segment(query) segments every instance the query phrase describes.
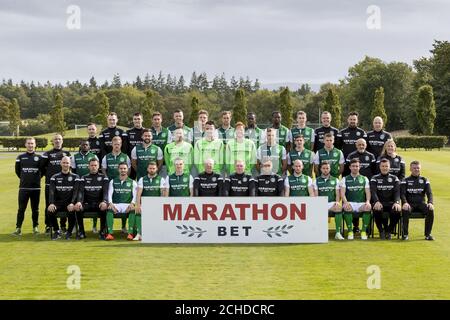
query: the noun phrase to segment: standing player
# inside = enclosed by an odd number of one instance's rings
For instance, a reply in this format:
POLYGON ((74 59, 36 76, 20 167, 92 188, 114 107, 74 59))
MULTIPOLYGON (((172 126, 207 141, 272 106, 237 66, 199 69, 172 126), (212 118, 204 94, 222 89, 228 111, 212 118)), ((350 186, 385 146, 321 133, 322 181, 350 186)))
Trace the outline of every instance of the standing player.
POLYGON ((128 225, 128 233, 127 240, 134 240, 133 231, 135 223, 135 211, 137 184, 135 181, 128 177, 129 168, 126 162, 121 162, 118 167, 120 175, 112 179, 109 184, 108 193, 108 202, 109 204, 106 216, 107 222, 107 233, 106 240, 114 240, 113 231, 114 215, 118 213, 127 213, 129 222, 128 225))
POLYGON ((297 122, 296 126, 291 129, 291 136, 290 141, 295 141, 295 138, 300 135, 303 136, 304 140, 304 144, 305 148, 309 150, 313 150, 315 137, 314 130, 311 128, 306 126, 307 118, 307 114, 303 111, 298 111, 296 117, 297 122))
POLYGON ((162 150, 164 150, 167 144, 171 142, 171 138, 172 136, 167 128, 162 127, 162 116, 160 112, 155 112, 152 116, 152 126, 151 130, 152 134, 152 142, 162 150))
POLYGON ((245 130, 245 138, 249 139, 254 142, 256 149, 262 144, 265 143, 265 139, 264 130, 260 129, 257 125, 256 120, 256 114, 253 112, 249 112, 247 115, 247 127, 245 130))
POLYGON ((243 122, 237 122, 234 130, 235 132, 235 138, 228 141, 227 145, 225 147, 225 161, 226 171, 229 175, 234 171, 234 167, 237 160, 242 160, 246 164, 245 173, 247 174, 251 174, 255 172, 256 158, 256 148, 254 144, 251 140, 245 138, 245 128, 243 122))
POLYGON ((314 161, 315 153, 308 149, 305 149, 304 145, 305 141, 304 137, 301 135, 297 135, 294 139, 295 148, 291 149, 287 156, 288 169, 291 174, 292 172, 292 165, 294 161, 298 159, 302 161, 303 165, 303 174, 312 177, 313 169, 314 165, 314 161))
POLYGON ((250 196, 252 197, 256 195, 256 191, 255 180, 250 174, 245 174, 245 162, 242 160, 236 160, 234 173, 229 176, 229 178, 224 179, 224 191, 223 196, 250 196))
POLYGON ((42 157, 35 153, 36 143, 35 138, 27 137, 25 142, 26 152, 17 156, 15 164, 15 173, 20 180, 18 196, 18 207, 16 229, 13 235, 19 236, 22 234, 21 230, 24 218, 24 216, 29 200, 31 204, 33 228, 33 234, 35 235, 39 234, 38 226, 39 214, 40 191, 41 187, 40 181, 42 176, 44 175, 44 162, 42 157))
POLYGON ((222 124, 220 128, 218 129, 219 139, 221 139, 225 146, 227 144, 229 140, 234 139, 234 129, 231 125, 231 120, 232 116, 231 111, 223 111, 222 114, 222 124))
POLYGON ((172 135, 172 141, 175 141, 174 133, 176 129, 182 129, 183 137, 184 141, 192 144, 192 129, 185 125, 184 122, 184 115, 182 110, 180 109, 176 109, 173 113, 173 117, 174 123, 170 126, 168 128, 172 135))
POLYGON ((317 196, 324 196, 328 197, 328 210, 334 213, 335 221, 336 232, 335 237, 336 240, 345 240, 341 233, 342 219, 342 207, 340 203, 340 192, 339 181, 337 178, 330 175, 330 163, 327 161, 323 161, 319 167, 321 174, 316 180, 314 184, 315 194, 317 196))
POLYGON ((131 226, 137 230, 136 236, 132 239, 135 241, 141 241, 142 229, 141 215, 142 213, 142 197, 155 197, 168 196, 168 186, 166 180, 157 173, 158 167, 156 162, 149 162, 147 168, 147 175, 139 179, 138 183, 137 196, 136 207, 135 214, 136 212, 135 226, 131 226))
MULTIPOLYGON (((272 114, 272 124, 271 129, 275 129, 277 141, 277 143, 285 148, 287 152, 290 150, 291 142, 290 138, 291 136, 290 130, 288 128, 281 124, 282 119, 281 112, 277 111, 273 111, 272 114)), ((267 128, 266 131, 267 133, 267 128)))
POLYGON ((198 173, 202 173, 205 169, 204 164, 206 159, 214 159, 214 166, 213 171, 217 173, 222 172, 224 151, 223 153, 224 147, 223 143, 215 134, 215 124, 212 120, 205 123, 205 137, 200 140, 196 142, 194 149, 194 162, 198 173))
POLYGON ((345 159, 352 152, 356 150, 356 140, 362 138, 366 140, 367 136, 364 130, 358 127, 358 112, 350 112, 347 119, 348 127, 340 131, 337 136, 336 143, 337 148, 341 149, 343 153, 345 159))
POLYGON ((77 220, 75 209, 75 205, 78 199, 78 190, 80 181, 79 176, 70 172, 70 167, 71 165, 69 156, 65 156, 60 160, 61 171, 52 176, 50 180, 49 193, 49 204, 48 209, 49 215, 49 219, 55 231, 52 238, 54 240, 61 238, 61 232, 60 232, 56 216, 58 212, 62 212, 67 211, 69 223, 68 229, 66 235, 66 239, 70 239, 74 227, 77 220))
POLYGON ((370 181, 371 194, 371 198, 373 205, 373 211, 375 222, 379 231, 381 239, 391 239, 391 235, 395 230, 397 224, 400 219, 400 213, 401 209, 400 202, 400 181, 395 175, 389 174, 390 168, 390 163, 386 158, 380 161, 380 174, 373 176, 370 181))
POLYGON ((164 151, 164 159, 166 163, 168 174, 169 175, 173 174, 176 170, 175 165, 175 159, 183 159, 184 163, 184 172, 190 174, 194 160, 193 157, 194 154, 192 144, 189 143, 183 140, 184 134, 182 128, 177 128, 172 132, 173 142, 167 145, 164 151))
POLYGON ((92 123, 88 123, 87 129, 88 133, 88 140, 90 148, 90 152, 97 156, 98 159, 102 159, 104 155, 101 152, 101 144, 100 140, 97 136, 97 128, 96 124, 91 122, 92 123))
POLYGON ((147 167, 150 162, 155 162, 158 166, 158 170, 160 170, 162 166, 163 160, 163 154, 161 149, 157 145, 153 143, 152 138, 152 132, 148 129, 143 129, 142 135, 143 143, 138 145, 132 150, 131 155, 132 166, 136 172, 138 180, 143 177, 147 175, 148 171, 147 167))
POLYGON ((75 205, 75 211, 80 212, 78 217, 79 233, 79 238, 83 239, 86 237, 83 220, 84 216, 84 212, 97 212, 100 218, 100 239, 104 239, 106 231, 106 212, 108 205, 108 194, 109 180, 107 176, 99 172, 99 162, 96 158, 89 160, 89 173, 81 177, 80 181, 78 201, 75 205))
POLYGON ((286 171, 287 167, 287 162, 286 149, 281 145, 276 142, 276 130, 271 128, 267 128, 266 133, 266 137, 267 141, 258 148, 257 153, 257 163, 256 167, 258 171, 262 172, 261 166, 264 159, 269 159, 272 163, 271 170, 272 168, 273 172, 279 175, 284 175, 286 171))
POLYGON ((396 153, 396 143, 392 140, 388 140, 385 144, 383 148, 381 156, 377 159, 377 166, 379 170, 379 164, 382 159, 387 159, 390 163, 390 173, 396 175, 401 182, 405 177, 405 163, 401 156, 396 153))
MULTIPOLYGON (((46 173, 45 180, 45 193, 46 207, 45 215, 46 233, 50 232, 51 225, 48 214, 49 200, 49 192, 50 178, 55 174, 61 172, 61 159, 66 156, 70 156, 70 152, 63 149, 63 137, 59 134, 55 134, 52 139, 53 149, 46 152, 42 155, 44 169, 46 173)), ((60 218, 62 232, 66 232, 66 224, 67 218, 60 218)))
POLYGON ((202 140, 205 136, 206 128, 206 124, 208 121, 208 112, 205 110, 200 110, 198 113, 197 123, 193 125, 191 137, 192 135, 192 143, 195 148, 196 142, 202 140))
POLYGON ((321 119, 322 127, 316 128, 314 132, 315 136, 314 141, 314 150, 312 151, 316 152, 321 149, 324 148, 324 138, 326 134, 330 133, 335 137, 338 135, 339 131, 338 129, 331 126, 331 113, 327 111, 323 111, 325 112, 322 112, 321 119))
POLYGON ((373 121, 373 130, 367 133, 367 140, 368 148, 367 146, 368 151, 372 153, 377 159, 381 154, 384 145, 388 140, 392 139, 391 134, 383 130, 383 125, 384 125, 382 117, 376 116, 373 121))
POLYGON ((168 176, 167 180, 169 197, 188 197, 193 196, 193 184, 194 180, 192 176, 188 173, 184 173, 184 162, 182 158, 178 158, 174 160, 176 172, 168 176))
POLYGON ((402 240, 408 240, 409 215, 414 211, 418 211, 425 214, 425 240, 434 240, 434 238, 431 234, 434 220, 434 213, 433 196, 430 184, 427 178, 420 175, 421 165, 419 161, 412 161, 410 167, 411 175, 403 180, 401 183, 401 197, 403 205, 402 207, 403 233, 402 240), (427 201, 424 200, 426 195, 427 201))
POLYGON ((353 240, 354 236, 352 223, 353 217, 362 213, 363 226, 361 233, 361 240, 367 240, 367 234, 366 230, 370 222, 371 216, 371 207, 370 203, 371 195, 369 181, 367 178, 359 174, 360 164, 358 159, 352 159, 350 165, 350 175, 343 177, 340 184, 342 201, 343 203, 344 217, 348 230, 348 239, 353 240))
POLYGON ((279 175, 273 173, 272 165, 272 161, 268 158, 262 160, 261 173, 256 179, 256 190, 257 196, 284 196, 284 185, 283 178, 279 175))
POLYGON ((325 160, 329 162, 331 167, 331 175, 337 178, 340 176, 343 171, 345 162, 343 154, 341 150, 335 148, 334 143, 334 138, 335 136, 331 133, 325 134, 323 139, 324 143, 324 147, 316 152, 314 160, 316 176, 319 176, 319 165, 325 160))
POLYGON ((89 142, 88 140, 85 140, 81 141, 79 149, 80 151, 71 156, 71 164, 72 172, 75 173, 81 177, 89 173, 89 161, 92 159, 98 159, 94 153, 90 152, 90 147, 89 142))
POLYGON ((127 134, 122 129, 117 127, 118 119, 116 112, 111 112, 107 117, 107 121, 108 127, 101 132, 99 136, 102 157, 108 154, 112 151, 112 141, 115 136, 119 136, 121 138, 122 142, 121 150, 126 153, 128 149, 127 144, 127 134))
MULTIPOLYGON (((141 113, 138 112, 133 115, 133 128, 130 129, 126 131, 127 137, 127 149, 126 153, 131 160, 132 158, 131 154, 133 149, 138 145, 142 144, 143 129, 143 118, 141 113)), ((136 172, 132 166, 130 174, 130 178, 135 179, 136 179, 136 172)))
POLYGON ((217 173, 213 172, 214 164, 214 160, 210 158, 205 160, 204 167, 205 167, 205 171, 199 174, 194 180, 194 197, 211 196, 221 196, 223 193, 223 178, 217 173))
POLYGON ((302 173, 303 167, 303 162, 298 159, 293 162, 293 173, 285 178, 284 187, 285 195, 286 197, 293 196, 315 196, 313 188, 313 183, 312 178, 302 173))

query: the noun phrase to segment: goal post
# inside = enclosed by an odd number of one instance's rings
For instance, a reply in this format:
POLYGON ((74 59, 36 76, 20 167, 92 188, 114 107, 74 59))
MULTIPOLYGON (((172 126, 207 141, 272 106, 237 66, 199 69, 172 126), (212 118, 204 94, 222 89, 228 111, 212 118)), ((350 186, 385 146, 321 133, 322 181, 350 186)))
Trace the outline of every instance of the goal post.
POLYGON ((75 124, 75 136, 79 136, 79 129, 85 127, 87 127, 87 125, 81 124, 75 124))

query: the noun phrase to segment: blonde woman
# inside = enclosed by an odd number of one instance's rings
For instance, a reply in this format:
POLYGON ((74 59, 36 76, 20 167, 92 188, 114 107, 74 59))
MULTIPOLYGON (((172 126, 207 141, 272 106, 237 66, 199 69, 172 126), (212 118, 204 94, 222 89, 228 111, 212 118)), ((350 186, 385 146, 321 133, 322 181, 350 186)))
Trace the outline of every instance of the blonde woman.
POLYGON ((405 178, 405 163, 401 156, 398 155, 396 151, 396 145, 393 139, 388 139, 384 145, 380 156, 377 161, 377 172, 380 173, 379 167, 381 160, 385 159, 389 160, 390 164, 390 169, 389 173, 397 176, 400 181, 405 178))

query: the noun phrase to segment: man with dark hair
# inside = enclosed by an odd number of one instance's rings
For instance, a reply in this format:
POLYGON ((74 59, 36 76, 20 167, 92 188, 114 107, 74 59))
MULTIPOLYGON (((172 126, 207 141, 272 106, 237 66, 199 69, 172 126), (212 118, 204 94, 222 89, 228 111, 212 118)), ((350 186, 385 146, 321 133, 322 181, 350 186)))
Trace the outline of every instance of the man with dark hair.
POLYGON ((241 160, 235 160, 235 166, 234 173, 224 180, 224 191, 223 196, 256 196, 256 190, 255 179, 249 174, 245 174, 245 161, 241 160))
POLYGON ((287 156, 285 147, 280 144, 276 143, 276 134, 277 130, 271 128, 267 128, 266 133, 266 143, 263 144, 258 148, 256 157, 257 159, 256 169, 261 172, 262 162, 268 159, 272 162, 271 170, 272 168, 273 172, 279 175, 284 175, 287 169, 287 156))
POLYGON ((227 143, 230 140, 234 139, 235 130, 231 125, 232 114, 231 111, 223 111, 221 115, 222 124, 220 128, 218 128, 218 131, 219 139, 221 139, 224 144, 225 147, 227 143))
POLYGON ((356 140, 362 138, 366 140, 367 136, 364 130, 358 127, 358 113, 353 111, 349 113, 347 119, 348 127, 342 130, 337 134, 337 138, 335 144, 337 148, 341 149, 344 155, 344 158, 347 158, 349 154, 356 150, 356 140))
POLYGON ((96 155, 99 160, 102 159, 104 155, 102 154, 101 145, 100 139, 97 136, 97 127, 95 123, 90 122, 87 126, 88 136, 87 142, 88 141, 89 142, 90 150, 94 155, 96 155))
POLYGON ((15 173, 20 180, 18 196, 18 207, 16 229, 13 235, 21 236, 22 232, 21 229, 23 224, 24 216, 29 200, 31 204, 33 227, 33 234, 39 234, 38 226, 39 214, 40 188, 40 182, 41 178, 44 174, 44 162, 42 157, 35 153, 36 143, 35 138, 31 137, 27 137, 25 142, 26 152, 21 154, 16 158, 15 169, 15 173))
POLYGON ((391 134, 383 130, 383 125, 384 125, 382 117, 376 116, 373 121, 373 130, 367 133, 367 150, 373 154, 377 160, 380 155, 381 155, 383 147, 387 140, 392 139, 391 134))
POLYGON ((293 169, 292 174, 286 177, 284 186, 285 192, 285 197, 294 196, 315 196, 313 188, 313 182, 310 176, 303 174, 303 163, 300 159, 296 159, 292 164, 293 169))
MULTIPOLYGON (((270 128, 275 130, 276 134, 276 140, 279 145, 283 146, 286 150, 286 152, 289 152, 291 144, 291 135, 290 130, 281 123, 282 119, 281 112, 279 111, 273 111, 272 114, 272 125, 270 128)), ((267 133, 267 128, 266 131, 267 133)))
POLYGON ((152 135, 152 142, 162 150, 164 150, 166 145, 171 142, 172 135, 168 129, 162 126, 162 114, 159 112, 154 112, 152 116, 152 125, 151 129, 152 135))
POLYGON ((162 166, 163 160, 163 152, 158 146, 153 143, 152 138, 152 132, 148 129, 143 129, 142 135, 143 143, 138 145, 132 150, 131 155, 132 166, 137 173, 137 180, 147 175, 147 168, 149 162, 155 162, 158 166, 158 170, 160 170, 162 166))
POLYGON ((334 141, 335 137, 333 133, 330 132, 325 134, 323 138, 324 143, 324 147, 316 152, 314 160, 316 176, 319 176, 319 166, 323 161, 327 161, 330 163, 331 171, 331 175, 337 178, 340 176, 343 171, 345 162, 343 154, 341 150, 337 149, 334 145, 334 141))
POLYGON ((107 121, 108 127, 106 128, 100 133, 99 138, 101 146, 101 151, 102 157, 112 152, 112 140, 115 136, 119 136, 122 141, 121 149, 125 154, 128 149, 127 142, 128 138, 126 132, 120 128, 117 127, 118 119, 116 112, 111 112, 107 117, 107 121))
POLYGON ((217 173, 213 171, 214 165, 214 161, 211 157, 205 160, 204 165, 205 171, 199 174, 194 180, 194 197, 213 196, 221 196, 223 193, 223 178, 217 173))
POLYGON ((258 149, 261 144, 265 143, 265 139, 264 130, 259 128, 257 125, 256 120, 256 114, 253 112, 249 112, 247 115, 247 126, 245 130, 245 138, 249 139, 254 142, 256 149, 258 149))
POLYGON ((292 166, 294 161, 298 159, 302 161, 303 165, 303 174, 312 177, 313 170, 314 166, 314 162, 315 154, 311 150, 304 147, 305 139, 302 135, 297 135, 294 139, 294 143, 295 147, 288 153, 287 157, 288 169, 291 174, 292 172, 292 166))
MULTIPOLYGON (((61 171, 61 159, 66 156, 70 156, 70 152, 63 149, 63 138, 61 134, 55 134, 52 139, 53 149, 45 152, 42 156, 44 162, 43 167, 46 174, 45 177, 45 193, 46 207, 45 215, 46 233, 50 232, 50 228, 52 225, 49 219, 48 213, 49 201, 49 192, 50 180, 53 175, 61 171)), ((67 218, 61 218, 61 228, 64 233, 66 230, 66 224, 67 218)))
POLYGON ((174 136, 174 131, 178 129, 182 129, 183 135, 183 139, 184 141, 192 144, 192 136, 191 128, 185 125, 184 122, 184 114, 182 110, 180 109, 176 109, 173 113, 173 117, 174 123, 170 126, 168 128, 172 135, 172 141, 175 141, 174 136))
POLYGON ((261 160, 261 173, 256 179, 256 190, 257 196, 284 196, 284 182, 283 178, 279 175, 273 173, 272 168, 272 162, 270 158, 266 158, 261 160))
POLYGON ((380 239, 391 239, 391 234, 395 232, 396 225, 400 219, 400 213, 401 209, 400 202, 400 181, 396 176, 389 173, 390 167, 390 163, 386 158, 380 161, 380 174, 375 175, 370 179, 371 197, 372 205, 375 222, 380 234, 380 239))
POLYGON ((213 171, 217 173, 221 173, 223 168, 224 158, 223 160, 224 152, 223 153, 224 145, 222 140, 218 139, 216 133, 215 125, 214 121, 207 121, 205 125, 205 137, 200 140, 196 142, 194 149, 194 163, 196 167, 198 174, 206 170, 204 166, 205 160, 210 159, 214 160, 214 166, 213 171))
POLYGON ((75 207, 78 197, 78 191, 80 179, 78 175, 70 172, 70 167, 71 165, 69 156, 65 156, 60 160, 61 170, 50 178, 49 193, 49 204, 48 208, 49 215, 49 219, 54 230, 54 233, 52 239, 55 240, 61 238, 61 232, 60 232, 56 216, 58 212, 67 212, 68 216, 69 224, 66 235, 66 239, 71 239, 72 231, 75 226, 77 217, 76 218, 75 207))
POLYGON ((433 196, 430 184, 427 178, 420 175, 421 171, 421 165, 419 161, 412 161, 410 167, 411 175, 403 180, 401 183, 401 197, 403 205, 402 207, 403 233, 402 240, 408 240, 409 217, 411 212, 418 211, 425 214, 425 240, 434 240, 434 238, 431 234, 434 220, 434 213, 433 196), (427 199, 425 202, 425 195, 427 199))
MULTIPOLYGON (((192 129, 192 135, 191 133, 193 147, 195 148, 196 143, 201 140, 205 137, 206 125, 208 121, 209 113, 205 110, 199 110, 197 120, 192 129)), ((216 138, 218 138, 218 134, 216 131, 215 134, 216 138)))
POLYGON ((99 172, 99 161, 95 158, 90 160, 88 165, 89 173, 81 177, 80 180, 78 200, 75 206, 75 211, 77 211, 77 217, 79 228, 79 233, 78 237, 82 239, 86 237, 83 220, 84 216, 84 212, 97 212, 100 218, 100 239, 104 239, 106 232, 106 212, 108 205, 108 194, 109 180, 107 176, 99 172))
POLYGON ((291 129, 291 136, 290 141, 294 141, 296 137, 300 135, 303 136, 305 149, 312 150, 313 150, 315 136, 314 131, 312 128, 306 126, 307 118, 306 112, 302 111, 298 111, 296 115, 296 122, 297 120, 296 126, 291 129))
POLYGON ((338 136, 339 131, 338 129, 331 126, 331 119, 332 121, 331 113, 327 111, 323 111, 321 116, 321 120, 322 126, 314 130, 314 136, 315 134, 314 143, 314 150, 312 151, 316 152, 321 149, 324 148, 324 137, 327 133, 331 133, 336 138, 337 134, 338 136))
POLYGON ((96 155, 90 151, 90 146, 88 140, 84 140, 80 142, 79 150, 80 151, 71 156, 71 164, 72 172, 75 173, 81 177, 89 173, 89 161, 92 159, 98 159, 96 155))
POLYGON ((237 160, 242 160, 246 163, 245 170, 246 174, 253 174, 255 170, 257 151, 253 141, 245 138, 245 128, 243 122, 237 122, 234 129, 235 133, 235 138, 229 140, 225 148, 224 156, 225 170, 228 175, 232 174, 235 168, 235 164, 237 160))
MULTIPOLYGON (((133 128, 130 129, 126 131, 127 137, 127 152, 126 152, 129 158, 132 159, 132 150, 138 145, 142 144, 143 141, 142 138, 144 128, 142 124, 143 124, 143 118, 141 113, 137 112, 133 115, 133 128)), ((132 179, 136 179, 136 172, 132 166, 130 173, 130 178, 132 179)))

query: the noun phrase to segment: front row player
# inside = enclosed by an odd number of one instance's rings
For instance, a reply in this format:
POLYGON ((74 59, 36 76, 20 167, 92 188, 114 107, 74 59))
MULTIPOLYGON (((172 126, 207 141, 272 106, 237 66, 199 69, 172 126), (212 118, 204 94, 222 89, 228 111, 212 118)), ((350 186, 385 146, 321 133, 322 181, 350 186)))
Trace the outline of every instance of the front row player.
POLYGON ((256 179, 256 188, 257 196, 284 196, 284 183, 283 178, 279 175, 272 172, 273 168, 272 167, 273 165, 271 159, 268 157, 262 159, 261 174, 256 179))
POLYGON ((410 167, 411 175, 403 180, 401 183, 401 197, 403 204, 402 210, 403 230, 402 240, 408 240, 408 235, 409 217, 412 211, 418 211, 425 214, 425 240, 434 240, 434 238, 431 234, 434 218, 433 196, 430 183, 426 178, 420 175, 421 165, 419 161, 412 161, 410 167), (427 198, 427 202, 425 202, 425 195, 427 198))
POLYGON ((242 160, 235 160, 235 173, 231 174, 228 178, 224 179, 224 191, 223 196, 230 196, 234 197, 239 196, 248 196, 253 197, 256 195, 255 180, 250 174, 245 174, 245 162, 242 160))
POLYGON ((107 233, 106 240, 114 240, 113 231, 114 216, 118 213, 128 213, 128 233, 127 240, 134 240, 133 232, 135 225, 135 206, 136 202, 137 182, 128 177, 128 172, 129 168, 127 163, 123 162, 118 165, 119 176, 110 181, 108 193, 108 201, 109 205, 106 217, 107 223, 107 233))
POLYGON ((363 226, 361 232, 361 240, 367 240, 367 228, 370 223, 371 215, 371 206, 370 202, 371 196, 369 182, 367 177, 360 175, 359 171, 360 169, 360 160, 356 158, 350 161, 350 174, 342 179, 340 184, 342 201, 343 201, 344 217, 348 230, 348 239, 353 240, 354 236, 352 222, 354 216, 357 217, 362 213, 363 226))
POLYGON ((313 183, 311 177, 307 176, 308 175, 303 174, 303 163, 301 159, 296 159, 293 163, 292 167, 293 169, 293 173, 285 178, 284 187, 285 197, 294 196, 305 196, 303 197, 311 196, 315 196, 313 188, 313 183))
POLYGON ((340 194, 339 179, 330 175, 331 170, 330 163, 325 160, 319 165, 319 169, 321 174, 316 180, 314 186, 316 196, 324 196, 328 197, 328 210, 334 213, 336 230, 335 239, 338 240, 344 240, 344 237, 342 236, 341 229, 343 216, 342 215, 342 207, 340 203, 340 194))

